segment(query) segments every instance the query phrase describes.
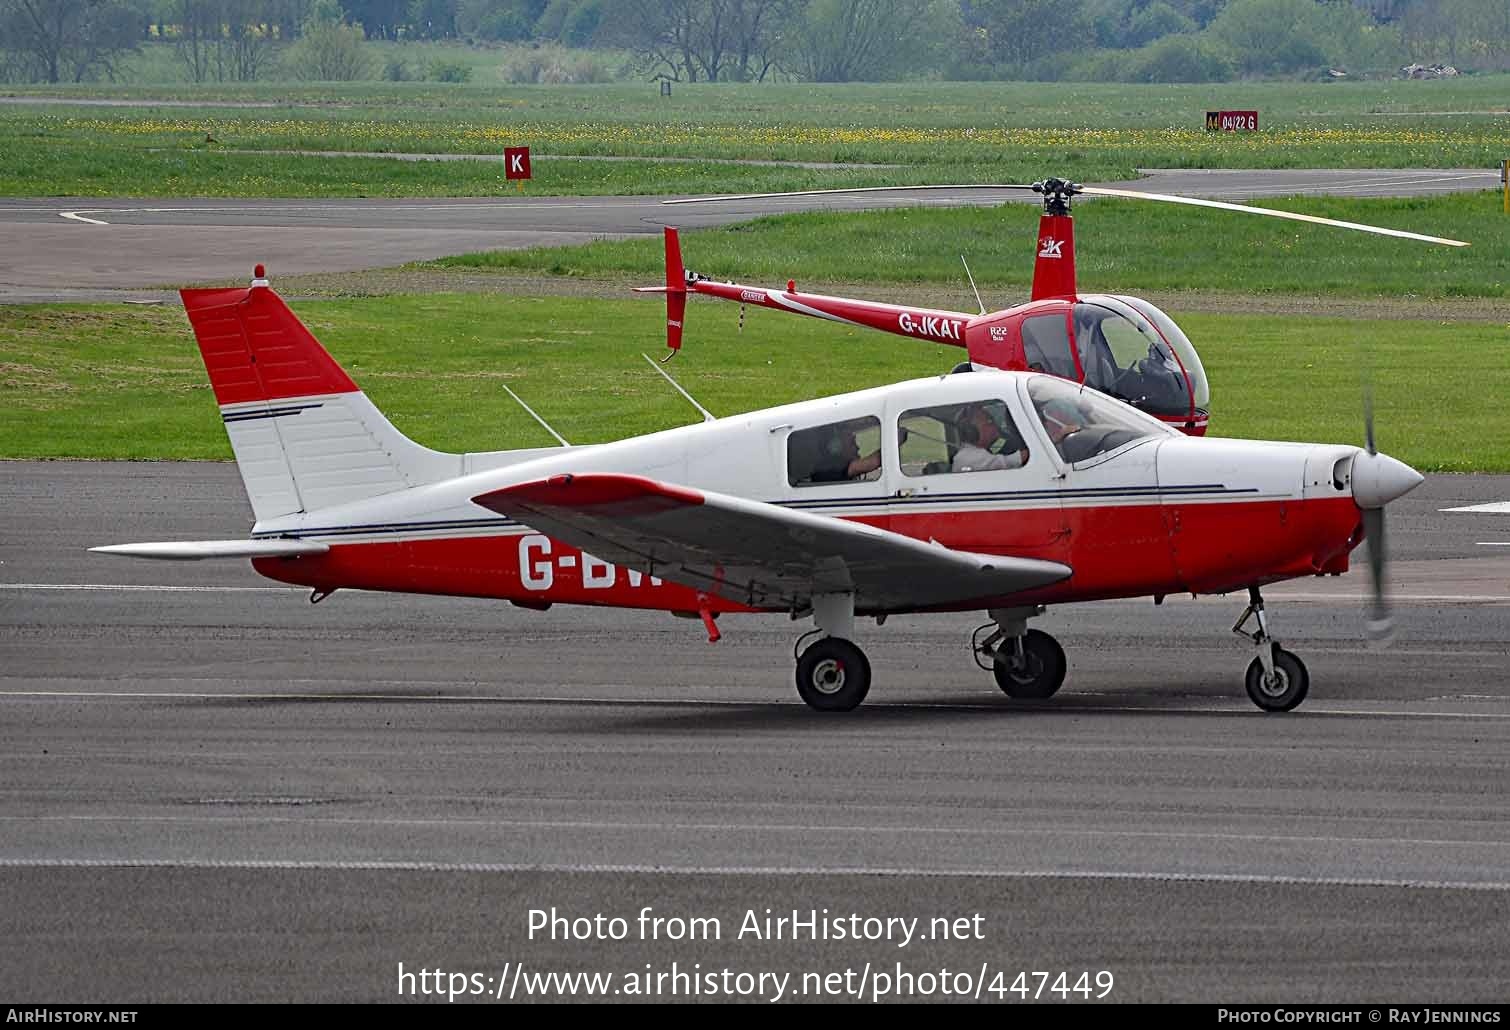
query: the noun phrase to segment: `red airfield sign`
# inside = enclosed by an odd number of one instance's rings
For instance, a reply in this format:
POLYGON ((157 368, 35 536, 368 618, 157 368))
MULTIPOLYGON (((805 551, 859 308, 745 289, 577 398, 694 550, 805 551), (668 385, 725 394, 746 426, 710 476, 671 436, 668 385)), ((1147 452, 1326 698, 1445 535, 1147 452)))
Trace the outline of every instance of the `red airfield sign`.
POLYGON ((527 180, 531 178, 529 147, 511 147, 504 150, 505 171, 506 179, 511 180, 527 180))
POLYGON ((1227 111, 1207 111, 1205 127, 1207 131, 1258 131, 1258 110, 1229 110, 1227 111))

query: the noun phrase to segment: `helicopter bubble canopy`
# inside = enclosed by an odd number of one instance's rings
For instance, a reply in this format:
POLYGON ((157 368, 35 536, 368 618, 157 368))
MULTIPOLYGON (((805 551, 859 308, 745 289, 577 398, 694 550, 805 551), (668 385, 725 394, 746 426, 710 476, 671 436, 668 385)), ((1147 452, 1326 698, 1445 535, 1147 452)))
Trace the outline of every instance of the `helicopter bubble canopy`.
POLYGON ((1144 313, 1155 325, 1165 340, 1174 350, 1189 379, 1195 406, 1203 410, 1209 409, 1210 399, 1209 382, 1195 347, 1169 315, 1145 299, 1122 295, 1112 295, 1117 299, 1129 304, 1144 313))
POLYGON ((1161 310, 1137 298, 1108 295, 1084 295, 1073 307, 1077 356, 1086 384, 1132 404, 1148 413, 1164 417, 1185 417, 1204 412, 1209 401, 1209 388, 1202 366, 1189 340, 1161 310))

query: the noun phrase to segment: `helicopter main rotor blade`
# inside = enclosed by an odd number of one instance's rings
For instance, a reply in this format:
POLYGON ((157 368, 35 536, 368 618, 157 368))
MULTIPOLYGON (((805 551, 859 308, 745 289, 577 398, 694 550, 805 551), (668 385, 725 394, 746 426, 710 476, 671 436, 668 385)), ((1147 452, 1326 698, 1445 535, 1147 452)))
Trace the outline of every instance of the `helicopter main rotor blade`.
POLYGON ((663 200, 662 205, 739 201, 773 198, 887 192, 942 190, 1033 190, 1033 184, 957 184, 953 185, 921 185, 842 188, 739 195, 731 195, 663 200))
POLYGON ((1274 209, 1180 196, 1098 187, 1083 187, 1083 194, 1174 203, 1254 214, 1351 229, 1377 234, 1455 247, 1467 247, 1470 243, 1365 224, 1339 220, 1274 209))

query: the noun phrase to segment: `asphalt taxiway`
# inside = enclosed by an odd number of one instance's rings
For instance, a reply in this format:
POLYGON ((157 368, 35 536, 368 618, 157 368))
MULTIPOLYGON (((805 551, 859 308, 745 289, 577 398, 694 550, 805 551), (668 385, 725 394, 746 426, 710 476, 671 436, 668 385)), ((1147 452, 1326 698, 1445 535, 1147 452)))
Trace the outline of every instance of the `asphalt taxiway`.
MULTIPOLYGON (((1483 544, 1510 540, 1504 516, 1438 511, 1510 497, 1508 477, 1436 477, 1389 512, 1400 631, 1387 651, 1363 645, 1360 575, 1296 583, 1268 592, 1278 632, 1312 669, 1312 698, 1286 717, 1260 714, 1240 692, 1248 651, 1229 631, 1239 600, 1116 602, 1055 611, 1042 620, 1070 655, 1067 688, 1046 705, 1012 704, 968 660, 969 616, 899 618, 861 634, 878 676, 868 704, 841 718, 808 712, 790 684, 794 626, 778 618, 727 618, 723 643, 706 645, 697 625, 653 613, 559 608, 536 614, 485 601, 340 593, 318 606, 236 563, 144 563, 87 554, 96 543, 240 536, 251 520, 231 465, 0 462, 0 996, 31 1001, 400 1000, 399 967, 481 975, 489 993, 520 973, 703 970, 869 975, 872 970, 981 972, 982 1000, 1016 1000, 1017 972, 1113 973, 1112 1001, 1502 1001, 1510 940, 1510 757, 1510 558, 1483 544), (745 913, 766 911, 978 921, 980 937, 893 942, 737 938, 745 913), (720 919, 718 940, 554 940, 527 932, 531 909, 634 919, 647 906, 659 915, 720 919)), ((442 201, 3 201, 0 300, 85 299, 175 282, 244 276, 249 252, 286 274, 376 266, 471 249, 656 231, 667 218, 654 197, 442 201)), ((1141 188, 1235 198, 1302 192, 1488 188, 1490 173, 1180 172, 1141 188)), ((774 210, 755 203, 675 210, 687 227, 774 210)), ((781 208, 861 203, 832 197, 781 208)))
POLYGON ((0 466, 0 982, 7 997, 59 1001, 399 999, 398 965, 509 977, 515 971, 763 971, 959 970, 1113 972, 1113 1000, 1280 1001, 1503 1000, 1510 942, 1510 733, 1510 559, 1480 543, 1510 538, 1505 517, 1438 510, 1510 497, 1510 477, 1436 477, 1390 510, 1399 631, 1388 650, 1364 644, 1356 573, 1269 591, 1277 631, 1311 666, 1312 697, 1291 715, 1263 715, 1240 692, 1248 651, 1229 631, 1239 599, 1106 603, 1053 611, 1041 621, 1069 653, 1067 687, 1045 705, 1010 703, 968 659, 969 616, 898 618, 860 632, 877 674, 868 704, 838 718, 807 711, 790 684, 794 626, 779 618, 726 618, 722 643, 708 646, 696 625, 660 614, 560 608, 537 614, 486 601, 341 593, 317 606, 235 563, 147 563, 87 554, 94 543, 240 536, 250 519, 231 465, 4 462, 0 466), (748 909, 923 918, 981 916, 982 939, 913 941, 760 940, 733 936, 748 909), (530 909, 634 918, 645 905, 658 914, 720 918, 720 940, 554 941, 527 933, 530 909))
MULTIPOLYGON (((247 278, 250 262, 262 262, 277 276, 373 269, 471 251, 571 244, 600 238, 658 234, 667 223, 693 229, 789 211, 838 210, 914 205, 997 204, 1007 200, 1035 202, 1036 196, 1026 191, 940 191, 774 198, 667 207, 660 196, 568 197, 502 196, 487 198, 389 200, 91 199, 14 199, 0 201, 0 234, 9 244, 0 250, 0 303, 116 299, 163 299, 163 287, 247 278)), ((1238 201, 1285 195, 1404 196, 1491 189, 1498 185, 1497 171, 1481 169, 1334 170, 1154 170, 1136 182, 1105 184, 1146 191, 1238 201)))

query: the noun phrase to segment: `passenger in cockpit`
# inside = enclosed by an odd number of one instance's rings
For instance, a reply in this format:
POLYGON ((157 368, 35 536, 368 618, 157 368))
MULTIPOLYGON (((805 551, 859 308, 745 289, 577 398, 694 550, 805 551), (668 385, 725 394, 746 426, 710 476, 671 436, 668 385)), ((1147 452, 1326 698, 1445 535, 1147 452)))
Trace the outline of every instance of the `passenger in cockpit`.
POLYGON ((859 420, 834 427, 833 435, 826 443, 810 478, 814 482, 834 482, 857 479, 875 472, 880 468, 881 456, 879 445, 872 454, 861 456, 856 434, 871 420, 859 420))
POLYGON ((1077 460, 1066 453, 1066 440, 1075 433, 1080 432, 1084 427, 1084 417, 1073 403, 1067 400, 1055 398, 1045 403, 1041 410, 1042 419, 1052 442, 1066 460, 1077 460))

